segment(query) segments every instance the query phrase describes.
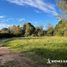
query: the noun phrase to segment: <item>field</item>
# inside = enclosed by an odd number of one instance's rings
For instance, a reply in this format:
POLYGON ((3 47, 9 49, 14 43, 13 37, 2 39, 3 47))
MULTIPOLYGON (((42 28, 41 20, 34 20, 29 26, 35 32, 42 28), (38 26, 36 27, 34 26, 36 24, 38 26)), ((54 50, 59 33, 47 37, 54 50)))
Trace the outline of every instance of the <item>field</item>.
MULTIPOLYGON (((2 47, 9 47, 10 51, 11 51, 11 53, 16 53, 16 54, 18 53, 18 54, 20 53, 20 54, 23 54, 21 56, 23 57, 23 56, 28 59, 26 59, 28 61, 29 60, 29 62, 28 63, 25 61, 25 64, 28 64, 29 66, 26 67, 67 67, 67 64, 66 63, 62 63, 62 64, 61 63, 52 63, 52 64, 47 64, 47 62, 49 58, 50 60, 67 60, 67 37, 57 37, 57 36, 54 36, 54 37, 27 37, 27 38, 20 37, 20 38, 3 39, 3 40, 0 40, 0 43, 2 47)), ((6 63, 7 64, 1 65, 2 67, 21 67, 21 66, 17 65, 17 62, 12 61, 12 62, 9 63, 6 63), (14 65, 14 66, 10 66, 10 65, 14 65), (15 64, 18 66, 15 66, 15 64), (14 62, 14 63, 13 62, 14 62)), ((22 59, 22 60, 24 60, 22 59)))

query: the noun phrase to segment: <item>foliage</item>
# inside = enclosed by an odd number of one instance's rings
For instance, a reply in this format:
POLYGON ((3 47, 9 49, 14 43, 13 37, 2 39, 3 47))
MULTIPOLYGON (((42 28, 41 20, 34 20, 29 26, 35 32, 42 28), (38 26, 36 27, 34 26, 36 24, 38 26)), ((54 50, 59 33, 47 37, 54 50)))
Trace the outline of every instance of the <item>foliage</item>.
POLYGON ((67 0, 55 0, 56 3, 59 9, 58 8, 59 12, 59 13, 57 17, 58 19, 61 18, 59 19, 63 19, 67 20, 67 0))
POLYGON ((19 26, 15 26, 15 25, 11 27, 9 27, 9 29, 10 33, 14 35, 16 35, 16 36, 21 34, 21 30, 19 26))
POLYGON ((57 4, 58 4, 59 8, 61 8, 62 11, 66 14, 67 14, 67 0, 56 0, 57 4))
POLYGON ((43 36, 44 35, 44 31, 42 27, 36 27, 35 31, 35 35, 38 36, 43 36))
POLYGON ((63 20, 59 21, 60 22, 56 25, 55 30, 55 35, 59 35, 64 36, 66 31, 67 31, 67 21, 66 20, 63 20))
POLYGON ((15 37, 26 36, 24 37, 31 36, 56 36, 54 35, 62 36, 66 36, 67 35, 66 30, 67 32, 67 20, 62 20, 60 21, 59 21, 57 25, 54 27, 50 24, 48 24, 48 29, 46 30, 42 28, 44 27, 38 26, 40 27, 36 27, 29 22, 24 24, 22 27, 13 25, 14 26, 12 26, 8 28, 4 28, 0 30, 0 38, 6 38, 11 37, 15 37))
POLYGON ((54 29, 52 25, 50 24, 48 24, 48 28, 47 33, 48 36, 53 36, 54 34, 54 29))
POLYGON ((33 34, 35 30, 35 28, 32 24, 28 22, 29 23, 27 23, 23 25, 23 29, 25 30, 25 36, 28 36, 33 34))

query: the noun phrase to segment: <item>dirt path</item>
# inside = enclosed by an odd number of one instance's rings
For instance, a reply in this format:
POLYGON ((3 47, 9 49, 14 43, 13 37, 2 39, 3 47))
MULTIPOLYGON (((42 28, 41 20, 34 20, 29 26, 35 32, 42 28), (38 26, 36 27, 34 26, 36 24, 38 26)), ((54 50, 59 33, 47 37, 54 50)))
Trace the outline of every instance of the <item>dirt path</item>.
MULTIPOLYGON (((21 55, 18 53, 11 53, 10 49, 6 47, 0 47, 0 64, 3 64, 10 61, 16 61, 20 66, 21 67, 32 67, 30 66, 31 64, 31 60, 25 57, 24 56, 23 54, 21 58, 21 55)), ((13 65, 13 67, 14 67, 14 66, 13 65)), ((15 67, 16 67, 16 66, 15 65, 15 67)), ((19 66, 18 65, 18 67, 19 67, 19 66)))
POLYGON ((0 47, 0 64, 3 64, 7 62, 7 61, 11 61, 12 59, 10 56, 10 51, 8 47, 0 47))
POLYGON ((10 53, 9 48, 7 47, 0 47, 0 56, 2 56, 10 53))

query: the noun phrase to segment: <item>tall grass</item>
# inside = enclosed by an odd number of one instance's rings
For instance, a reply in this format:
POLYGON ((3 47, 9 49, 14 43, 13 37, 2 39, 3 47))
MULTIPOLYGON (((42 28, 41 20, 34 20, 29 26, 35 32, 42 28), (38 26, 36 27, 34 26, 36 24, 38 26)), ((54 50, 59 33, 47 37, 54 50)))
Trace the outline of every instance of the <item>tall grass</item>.
POLYGON ((14 49, 19 48, 20 48, 25 51, 28 50, 32 49, 33 48, 39 48, 52 49, 67 49, 67 38, 65 37, 42 37, 38 38, 16 38, 5 41, 4 42, 4 46, 5 46, 12 48, 16 48, 14 49))

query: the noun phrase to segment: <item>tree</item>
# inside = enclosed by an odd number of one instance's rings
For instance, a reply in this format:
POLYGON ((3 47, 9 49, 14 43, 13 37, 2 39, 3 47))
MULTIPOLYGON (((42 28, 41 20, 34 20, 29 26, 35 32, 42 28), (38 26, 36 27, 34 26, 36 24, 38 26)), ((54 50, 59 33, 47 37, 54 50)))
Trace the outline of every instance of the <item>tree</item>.
POLYGON ((54 34, 54 28, 53 27, 49 22, 47 32, 48 37, 49 36, 53 36, 54 34))
POLYGON ((33 34, 35 30, 35 27, 29 22, 23 25, 23 29, 25 33, 25 36, 28 36, 33 34))
POLYGON ((21 36, 19 35, 22 34, 21 28, 19 26, 15 26, 15 25, 11 27, 9 27, 9 31, 11 35, 17 36, 21 36))
POLYGON ((59 21, 59 22, 55 27, 55 35, 59 35, 62 36, 66 35, 67 27, 67 21, 66 20, 63 20, 59 21))
POLYGON ((67 36, 67 28, 65 32, 64 30, 64 36, 67 36))
POLYGON ((58 18, 63 19, 67 20, 67 0, 55 0, 57 5, 59 9, 60 10, 58 15, 57 18, 60 19, 58 18))
POLYGON ((8 28, 4 28, 0 30, 0 38, 6 38, 10 37, 10 36, 8 28))
POLYGON ((66 14, 67 14, 67 0, 56 0, 56 2, 59 8, 66 14))
POLYGON ((35 35, 38 36, 43 36, 44 35, 44 31, 42 26, 38 26, 40 27, 36 27, 35 31, 35 35))

